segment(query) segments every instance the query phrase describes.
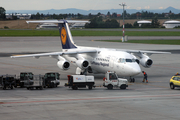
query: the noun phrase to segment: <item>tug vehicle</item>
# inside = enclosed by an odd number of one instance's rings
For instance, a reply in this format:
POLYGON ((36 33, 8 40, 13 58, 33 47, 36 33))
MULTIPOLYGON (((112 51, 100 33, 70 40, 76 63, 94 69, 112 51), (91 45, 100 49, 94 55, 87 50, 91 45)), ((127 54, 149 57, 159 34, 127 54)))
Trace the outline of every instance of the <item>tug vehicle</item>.
POLYGON ((50 88, 53 88, 58 86, 59 84, 60 86, 60 74, 56 72, 51 72, 47 73, 44 75, 45 85, 46 86, 50 88))
POLYGON ((20 76, 18 76, 17 80, 16 78, 16 83, 15 87, 20 86, 21 88, 29 84, 29 82, 30 80, 32 84, 33 76, 34 74, 31 72, 22 72, 21 71, 20 76))
POLYGON ((126 89, 128 86, 127 82, 128 83, 127 79, 119 78, 118 77, 116 73, 115 72, 111 72, 109 71, 105 74, 105 78, 102 80, 104 81, 103 86, 106 87, 108 88, 106 89, 113 89, 113 87, 119 88, 122 89, 126 89))

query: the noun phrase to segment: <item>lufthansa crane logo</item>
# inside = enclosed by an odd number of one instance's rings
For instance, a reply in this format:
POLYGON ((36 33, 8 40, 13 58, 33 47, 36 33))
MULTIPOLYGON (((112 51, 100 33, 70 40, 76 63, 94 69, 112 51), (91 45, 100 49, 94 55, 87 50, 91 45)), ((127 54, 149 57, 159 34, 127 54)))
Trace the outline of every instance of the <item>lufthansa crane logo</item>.
POLYGON ((63 27, 62 26, 61 33, 61 39, 64 46, 66 43, 66 36, 67 38, 66 29, 63 27))

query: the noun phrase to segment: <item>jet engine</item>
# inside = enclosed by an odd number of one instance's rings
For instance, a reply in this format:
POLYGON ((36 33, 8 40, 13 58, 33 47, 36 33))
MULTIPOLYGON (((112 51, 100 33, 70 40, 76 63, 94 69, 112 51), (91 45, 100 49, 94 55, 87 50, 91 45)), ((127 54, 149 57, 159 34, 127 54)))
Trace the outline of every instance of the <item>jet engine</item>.
POLYGON ((57 64, 58 67, 63 70, 68 70, 70 66, 70 63, 67 61, 58 61, 57 64))
POLYGON ((144 67, 146 68, 150 68, 153 63, 153 62, 148 56, 143 54, 140 60, 140 64, 144 67))
POLYGON ((76 63, 79 68, 84 69, 88 68, 89 66, 89 62, 88 61, 84 59, 79 59, 81 60, 77 60, 76 63))

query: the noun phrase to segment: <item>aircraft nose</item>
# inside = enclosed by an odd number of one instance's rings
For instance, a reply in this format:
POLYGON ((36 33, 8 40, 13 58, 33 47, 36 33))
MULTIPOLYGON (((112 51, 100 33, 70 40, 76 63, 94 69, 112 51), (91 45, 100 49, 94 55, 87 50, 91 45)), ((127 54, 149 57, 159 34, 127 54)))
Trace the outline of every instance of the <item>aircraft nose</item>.
POLYGON ((139 66, 139 68, 137 67, 138 68, 133 68, 132 71, 133 75, 137 75, 141 73, 141 70, 139 66))
POLYGON ((133 76, 137 75, 141 73, 141 69, 139 65, 137 64, 133 65, 131 65, 131 70, 132 76, 133 76))

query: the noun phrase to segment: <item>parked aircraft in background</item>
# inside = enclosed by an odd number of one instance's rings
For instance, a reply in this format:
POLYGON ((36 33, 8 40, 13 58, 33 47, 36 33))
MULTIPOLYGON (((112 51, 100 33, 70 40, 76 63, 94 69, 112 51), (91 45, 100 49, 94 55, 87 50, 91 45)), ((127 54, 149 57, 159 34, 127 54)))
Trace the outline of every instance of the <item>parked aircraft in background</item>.
POLYGON ((37 58, 47 56, 57 59, 57 65, 60 69, 64 70, 68 70, 70 67, 71 63, 76 65, 77 66, 76 70, 76 74, 97 73, 105 73, 108 71, 114 71, 119 75, 117 76, 126 77, 132 77, 141 73, 141 69, 139 65, 140 63, 143 67, 148 68, 152 67, 153 62, 151 58, 149 56, 152 54, 159 54, 170 53, 168 52, 144 51, 140 50, 136 50, 114 49, 104 48, 88 47, 78 46, 74 43, 69 27, 68 23, 89 22, 87 21, 81 21, 55 20, 53 21, 27 21, 27 23, 57 23, 59 28, 61 42, 62 44, 62 52, 52 52, 48 53, 32 54, 27 55, 11 56, 11 58, 29 57, 33 57, 37 58))

